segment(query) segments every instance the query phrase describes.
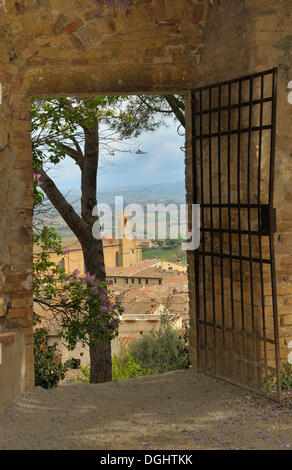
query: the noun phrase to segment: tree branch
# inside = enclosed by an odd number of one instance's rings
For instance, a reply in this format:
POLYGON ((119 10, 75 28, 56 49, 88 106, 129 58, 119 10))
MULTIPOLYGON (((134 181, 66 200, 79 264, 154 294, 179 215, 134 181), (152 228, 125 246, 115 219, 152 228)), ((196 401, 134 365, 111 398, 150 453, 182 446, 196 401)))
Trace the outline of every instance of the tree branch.
POLYGON ((48 198, 63 218, 67 224, 74 233, 79 240, 80 241, 86 239, 91 229, 78 215, 73 208, 67 201, 55 184, 42 168, 37 170, 41 175, 42 188, 48 198))
POLYGON ((81 205, 82 219, 89 225, 93 223, 93 219, 92 212, 97 203, 96 195, 97 191, 97 175, 99 156, 99 125, 97 120, 90 129, 84 129, 85 142, 84 149, 84 163, 81 175, 81 189, 82 193, 81 200, 81 205))
POLYGON ((81 170, 83 168, 84 158, 80 148, 80 152, 72 148, 65 144, 60 142, 60 143, 57 144, 63 151, 77 163, 81 170))
POLYGON ((183 108, 184 110, 182 103, 173 95, 163 95, 163 96, 166 100, 171 108, 176 117, 179 121, 183 127, 186 127, 185 116, 182 110, 183 108))
POLYGON ((146 100, 141 96, 139 94, 138 97, 142 102, 145 105, 151 110, 154 112, 160 113, 171 114, 172 114, 172 110, 168 110, 155 107, 152 105, 146 100))
POLYGON ((80 146, 77 140, 73 135, 71 138, 71 139, 73 142, 76 148, 77 152, 79 152, 83 157, 83 154, 80 146))

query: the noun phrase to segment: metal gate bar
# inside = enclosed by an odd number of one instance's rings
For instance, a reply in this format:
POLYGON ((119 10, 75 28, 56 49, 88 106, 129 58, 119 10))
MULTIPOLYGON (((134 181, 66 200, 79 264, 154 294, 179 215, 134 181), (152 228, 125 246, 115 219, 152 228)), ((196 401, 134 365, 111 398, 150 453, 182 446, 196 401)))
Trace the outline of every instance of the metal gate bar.
POLYGON ((201 205, 201 245, 195 254, 197 338, 198 370, 204 372, 280 400, 281 390, 277 304, 274 253, 275 211, 273 205, 277 76, 277 68, 267 71, 199 88, 192 92, 193 139, 194 203, 201 205))

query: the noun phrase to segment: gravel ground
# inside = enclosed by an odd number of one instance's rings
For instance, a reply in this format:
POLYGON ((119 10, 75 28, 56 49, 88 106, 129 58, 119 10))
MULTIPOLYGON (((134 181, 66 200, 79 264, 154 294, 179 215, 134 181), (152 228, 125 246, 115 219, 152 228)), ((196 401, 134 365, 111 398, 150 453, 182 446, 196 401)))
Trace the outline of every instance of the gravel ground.
POLYGON ((281 405, 249 393, 239 388, 207 376, 198 374, 191 370, 185 370, 154 376, 150 376, 96 385, 77 383, 60 385, 57 389, 47 391, 39 387, 30 392, 26 392, 16 401, 0 412, 0 449, 91 449, 104 450, 141 449, 146 450, 191 449, 292 449, 292 404, 281 405))

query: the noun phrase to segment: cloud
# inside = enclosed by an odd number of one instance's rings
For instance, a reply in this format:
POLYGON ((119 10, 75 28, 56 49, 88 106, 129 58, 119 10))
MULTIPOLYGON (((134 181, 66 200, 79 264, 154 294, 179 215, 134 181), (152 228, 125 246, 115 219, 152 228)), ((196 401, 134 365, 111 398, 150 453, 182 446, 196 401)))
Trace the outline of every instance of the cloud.
MULTIPOLYGON (((113 158, 113 166, 101 165, 98 177, 98 185, 100 189, 110 188, 117 186, 132 186, 142 184, 173 182, 184 179, 184 153, 179 149, 184 143, 184 138, 177 134, 177 125, 170 121, 167 128, 163 127, 154 133, 141 135, 137 140, 141 149, 148 153, 141 155, 118 153, 113 158)), ((80 172, 76 164, 68 157, 50 172, 58 187, 68 189, 72 188, 76 189, 80 189, 80 172)))

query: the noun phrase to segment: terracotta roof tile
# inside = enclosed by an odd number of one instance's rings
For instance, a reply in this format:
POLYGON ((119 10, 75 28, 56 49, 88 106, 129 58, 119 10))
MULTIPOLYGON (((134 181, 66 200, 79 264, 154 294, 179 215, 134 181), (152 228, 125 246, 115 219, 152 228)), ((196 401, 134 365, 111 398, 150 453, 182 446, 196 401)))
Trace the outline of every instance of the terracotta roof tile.
POLYGON ((154 259, 148 259, 140 262, 130 267, 106 267, 106 272, 107 276, 114 277, 134 277, 141 273, 143 270, 143 276, 144 274, 146 269, 153 267, 158 264, 160 260, 154 259))

